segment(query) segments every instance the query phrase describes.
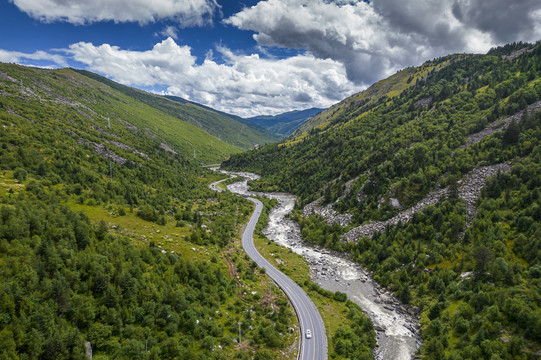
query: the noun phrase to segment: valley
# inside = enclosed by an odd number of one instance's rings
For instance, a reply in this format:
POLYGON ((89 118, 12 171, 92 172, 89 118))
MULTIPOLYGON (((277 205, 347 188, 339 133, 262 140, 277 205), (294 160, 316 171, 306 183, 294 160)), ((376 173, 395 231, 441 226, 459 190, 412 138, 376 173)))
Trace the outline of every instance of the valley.
POLYGON ((362 308, 375 325, 377 330, 378 346, 375 352, 376 359, 408 359, 412 358, 419 344, 420 339, 416 330, 417 319, 409 314, 393 296, 382 289, 373 281, 370 274, 352 261, 337 254, 320 247, 309 246, 303 242, 298 225, 287 217, 296 202, 295 196, 282 193, 251 193, 247 184, 248 179, 256 180, 258 176, 254 174, 225 172, 243 177, 247 179, 227 186, 230 191, 244 195, 257 196, 263 196, 278 200, 278 204, 270 211, 268 224, 263 230, 263 234, 275 243, 285 247, 302 256, 310 265, 311 278, 324 289, 334 292, 343 292, 350 299, 362 308))
POLYGON ((513 43, 479 54, 448 55, 400 71, 324 110, 317 108, 246 120, 175 96, 160 96, 125 86, 97 74, 69 68, 53 70, 0 63, 0 358, 23 359, 106 359, 336 359, 448 359, 527 360, 540 358, 541 348, 541 44, 513 43))
POLYGON ((377 283, 393 293, 400 301, 418 310, 423 344, 419 355, 427 359, 497 358, 510 359, 520 354, 526 358, 538 357, 541 318, 537 277, 540 219, 538 212, 540 173, 539 101, 540 97, 539 45, 510 44, 493 50, 486 55, 454 55, 428 62, 419 67, 406 69, 321 113, 281 144, 267 146, 258 151, 234 155, 223 164, 226 169, 260 173, 262 178, 249 181, 253 191, 290 192, 299 198, 290 216, 298 223, 303 241, 344 254, 370 272, 377 283))

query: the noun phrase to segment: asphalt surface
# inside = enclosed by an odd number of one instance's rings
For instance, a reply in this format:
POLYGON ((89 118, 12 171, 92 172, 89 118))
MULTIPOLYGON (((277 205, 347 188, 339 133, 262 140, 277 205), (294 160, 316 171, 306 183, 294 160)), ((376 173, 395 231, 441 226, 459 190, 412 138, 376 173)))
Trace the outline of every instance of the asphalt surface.
POLYGON ((220 183, 225 181, 229 179, 227 178, 226 178, 213 183, 209 185, 209 188, 214 191, 218 192, 222 192, 222 189, 221 189, 217 187, 220 183))
MULTIPOLYGON (((300 327, 300 333, 301 345, 298 359, 305 360, 323 360, 327 359, 327 339, 325 331, 325 327, 319 312, 310 298, 299 285, 272 265, 259 253, 255 247, 253 239, 253 234, 258 220, 263 208, 262 202, 253 198, 247 197, 247 199, 253 202, 256 207, 248 223, 242 236, 242 244, 245 251, 250 258, 259 266, 266 269, 266 273, 284 292, 289 299, 296 313, 300 327), (306 339, 306 330, 310 330, 312 338, 306 339)), ((224 179, 211 184, 210 189, 220 192, 222 191, 216 185, 228 179, 224 179)))
POLYGON ((272 265, 256 250, 253 239, 254 230, 260 215, 263 208, 261 201, 251 198, 247 198, 257 206, 249 221, 242 236, 242 244, 249 257, 261 267, 266 269, 266 274, 286 293, 296 312, 298 317, 301 330, 301 347, 299 359, 306 360, 322 360, 327 359, 327 340, 325 332, 325 328, 319 312, 312 301, 300 286, 287 276, 278 270, 272 265), (310 339, 306 339, 306 330, 310 330, 312 335, 310 339))

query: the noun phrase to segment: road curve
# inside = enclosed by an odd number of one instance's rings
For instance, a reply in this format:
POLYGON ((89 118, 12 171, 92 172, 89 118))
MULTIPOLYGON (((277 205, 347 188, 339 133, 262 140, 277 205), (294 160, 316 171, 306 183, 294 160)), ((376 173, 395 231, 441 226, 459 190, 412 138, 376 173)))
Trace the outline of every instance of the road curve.
POLYGON ((218 184, 227 180, 229 180, 229 178, 225 178, 227 179, 224 179, 211 183, 209 186, 210 189, 217 192, 222 192, 222 189, 218 188, 218 184))
MULTIPOLYGON (((250 258, 259 266, 266 269, 266 274, 282 289, 289 299, 296 313, 300 327, 300 331, 301 347, 298 359, 305 360, 323 360, 327 359, 327 339, 325 331, 325 327, 319 312, 310 298, 299 285, 268 262, 257 250, 254 244, 253 235, 258 220, 263 208, 262 202, 256 199, 248 197, 247 199, 251 201, 255 204, 255 209, 246 227, 242 236, 242 244, 245 251, 250 258), (306 339, 306 330, 310 330, 312 335, 310 339, 306 339)), ((211 189, 218 191, 217 184, 224 180, 210 184, 211 189)))
POLYGON ((327 359, 327 340, 325 332, 325 328, 319 312, 312 301, 300 286, 272 265, 256 250, 253 239, 254 230, 264 205, 259 200, 251 198, 246 198, 255 204, 256 208, 249 221, 242 236, 242 243, 246 253, 259 266, 266 269, 266 272, 281 289, 286 293, 296 312, 298 317, 301 331, 301 350, 298 358, 304 360, 322 360, 327 359), (305 338, 306 330, 311 330, 312 336, 310 339, 305 338))

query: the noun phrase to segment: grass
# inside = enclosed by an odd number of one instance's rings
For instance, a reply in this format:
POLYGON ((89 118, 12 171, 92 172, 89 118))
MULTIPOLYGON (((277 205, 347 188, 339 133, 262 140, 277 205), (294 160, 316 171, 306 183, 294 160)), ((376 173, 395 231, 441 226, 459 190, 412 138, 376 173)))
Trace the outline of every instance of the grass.
POLYGON ((329 354, 334 351, 332 340, 333 335, 339 327, 349 325, 352 321, 347 317, 349 310, 344 303, 326 297, 320 294, 316 291, 311 290, 305 284, 311 284, 310 271, 308 263, 302 256, 295 253, 288 249, 260 236, 254 237, 256 247, 261 254, 272 264, 302 286, 317 307, 322 317, 326 330, 329 354))
POLYGON ((184 101, 180 98, 172 97, 168 98, 148 93, 116 83, 101 76, 82 70, 77 71, 83 75, 94 80, 102 83, 113 89, 117 90, 125 95, 160 111, 174 118, 171 124, 189 123, 214 136, 216 138, 209 145, 221 143, 226 143, 235 147, 239 147, 245 149, 253 149, 253 143, 263 144, 277 141, 279 137, 254 124, 240 118, 184 101))
MULTIPOLYGON (((148 246, 149 242, 154 242, 156 246, 162 247, 167 251, 171 251, 187 257, 193 257, 195 252, 200 260, 210 260, 212 256, 212 252, 202 246, 190 243, 184 239, 191 234, 191 226, 181 227, 175 227, 176 222, 172 217, 168 217, 166 225, 159 225, 155 223, 144 220, 136 216, 135 210, 131 211, 129 208, 125 208, 126 215, 120 216, 117 209, 112 207, 106 208, 99 205, 95 206, 77 203, 71 199, 66 204, 75 212, 84 211, 93 222, 104 221, 112 232, 122 235, 130 237, 136 244, 148 246)), ((228 269, 225 265, 223 269, 228 269)))
POLYGON ((25 185, 18 182, 13 176, 13 171, 2 171, 0 174, 0 197, 4 197, 11 193, 16 193, 24 189, 25 185))

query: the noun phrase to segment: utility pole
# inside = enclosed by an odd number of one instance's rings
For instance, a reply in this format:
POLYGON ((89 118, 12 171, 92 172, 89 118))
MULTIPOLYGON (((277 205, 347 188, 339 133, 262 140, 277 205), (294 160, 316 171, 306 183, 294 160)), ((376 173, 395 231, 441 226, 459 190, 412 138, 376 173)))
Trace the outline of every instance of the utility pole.
POLYGON ((273 284, 272 278, 271 280, 269 276, 269 285, 270 283, 269 290, 269 294, 270 294, 269 298, 270 304, 272 311, 272 313, 274 313, 274 309, 272 301, 272 282, 273 284))
POLYGON ((109 117, 107 119, 108 123, 108 127, 110 130, 111 127, 110 122, 110 118, 109 117))

